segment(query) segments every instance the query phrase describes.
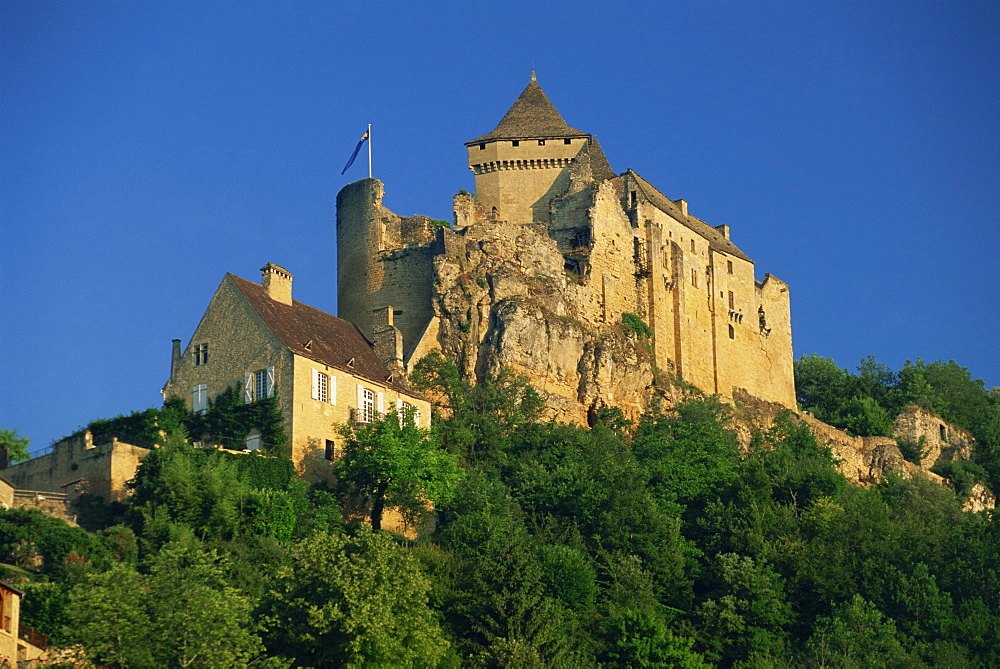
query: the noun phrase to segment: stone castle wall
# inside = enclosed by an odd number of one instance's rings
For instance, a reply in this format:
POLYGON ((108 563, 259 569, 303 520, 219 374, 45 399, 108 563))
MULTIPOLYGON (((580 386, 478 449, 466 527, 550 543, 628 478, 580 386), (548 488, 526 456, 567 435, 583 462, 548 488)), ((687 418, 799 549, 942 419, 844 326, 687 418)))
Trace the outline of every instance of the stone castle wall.
POLYGON ((125 484, 134 477, 140 461, 148 453, 147 449, 115 440, 95 445, 88 430, 80 434, 64 439, 53 446, 51 452, 41 456, 12 466, 0 471, 0 475, 18 490, 29 490, 62 493, 72 492, 68 485, 82 479, 88 481, 86 486, 90 493, 102 496, 107 500, 120 500, 127 492, 125 484))
POLYGON ((406 355, 418 345, 428 350, 427 329, 431 323, 440 348, 451 352, 469 378, 477 378, 503 361, 561 400, 557 402, 567 414, 584 415, 593 402, 611 404, 636 392, 617 393, 610 378, 600 385, 599 398, 585 397, 597 384, 581 382, 581 368, 596 373, 602 366, 583 360, 600 348, 598 340, 620 330, 623 314, 634 313, 651 326, 654 336, 640 351, 648 360, 648 387, 654 371, 676 375, 706 392, 730 396, 741 387, 767 400, 795 406, 788 285, 769 275, 757 283, 752 261, 723 251, 692 229, 682 204, 655 205, 631 193, 639 187, 627 176, 584 184, 572 183, 550 204, 551 225, 492 220, 482 202, 468 193, 455 196, 455 231, 438 230, 436 241, 384 249, 395 214, 382 207, 383 185, 371 179, 346 186, 338 197, 338 239, 341 267, 340 316, 356 320, 365 332, 379 328, 378 309, 392 308, 406 355), (550 334, 553 326, 573 322, 573 334, 541 341, 529 334, 529 322, 540 328, 544 322, 550 334), (361 258, 357 248, 375 249, 375 256, 361 258), (404 326, 400 319, 407 314, 419 316, 404 326), (351 264, 368 267, 363 271, 348 271, 351 264))

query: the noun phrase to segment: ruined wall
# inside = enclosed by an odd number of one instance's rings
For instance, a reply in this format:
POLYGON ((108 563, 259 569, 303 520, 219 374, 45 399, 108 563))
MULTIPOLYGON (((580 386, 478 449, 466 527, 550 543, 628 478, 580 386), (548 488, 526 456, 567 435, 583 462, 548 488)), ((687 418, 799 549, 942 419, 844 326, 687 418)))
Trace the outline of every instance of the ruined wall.
POLYGON ((390 305, 394 309, 395 325, 403 335, 404 346, 411 346, 432 316, 430 289, 433 283, 430 244, 435 234, 434 222, 426 217, 401 218, 383 206, 384 186, 377 179, 364 179, 344 187, 337 196, 338 308, 338 316, 357 324, 369 339, 374 339, 373 311, 390 305))
POLYGON ((929 468, 939 461, 962 460, 970 459, 974 440, 971 434, 944 421, 941 417, 915 405, 911 405, 902 411, 894 421, 893 434, 898 437, 904 437, 924 447, 922 466, 929 468))

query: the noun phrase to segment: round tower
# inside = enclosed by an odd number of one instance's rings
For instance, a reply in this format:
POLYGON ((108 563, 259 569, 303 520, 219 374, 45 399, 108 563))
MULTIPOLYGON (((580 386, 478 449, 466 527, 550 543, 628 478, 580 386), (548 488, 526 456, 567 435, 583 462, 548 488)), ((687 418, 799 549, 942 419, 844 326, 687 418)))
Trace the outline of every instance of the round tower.
POLYGON ((378 259, 383 248, 384 226, 381 202, 384 195, 384 186, 378 179, 368 178, 347 185, 337 194, 337 248, 338 316, 357 324, 369 338, 373 337, 371 296, 382 288, 384 281, 384 269, 378 259))

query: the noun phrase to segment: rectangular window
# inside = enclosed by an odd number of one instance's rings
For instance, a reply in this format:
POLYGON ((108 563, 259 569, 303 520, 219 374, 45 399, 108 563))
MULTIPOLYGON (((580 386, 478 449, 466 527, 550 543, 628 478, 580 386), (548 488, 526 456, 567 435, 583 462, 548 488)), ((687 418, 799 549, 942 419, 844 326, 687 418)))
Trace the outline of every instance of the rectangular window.
POLYGON ((373 421, 375 417, 375 393, 372 391, 359 385, 358 388, 358 398, 357 421, 363 423, 369 423, 373 421))
POLYGON ((733 274, 733 263, 730 259, 727 262, 727 270, 728 274, 733 274))
POLYGON ((397 413, 402 421, 404 417, 408 415, 412 416, 413 424, 418 427, 420 426, 419 417, 419 408, 401 399, 397 399, 397 413))
POLYGON ((733 291, 728 291, 728 301, 730 311, 735 309, 734 304, 734 295, 733 291))
POLYGON ((250 373, 244 374, 244 402, 249 403, 274 396, 275 376, 275 370, 273 366, 250 373))
POLYGON ((565 145, 570 145, 572 142, 572 140, 568 138, 566 138, 563 140, 565 145))
POLYGON ((261 434, 253 434, 247 436, 245 442, 245 450, 249 452, 261 450, 261 434))
POLYGON ((691 282, 694 287, 698 287, 697 278, 697 271, 694 267, 691 270, 691 282))
POLYGON ((314 369, 312 371, 312 399, 317 400, 321 402, 328 403, 330 398, 329 389, 329 378, 326 374, 314 369))
POLYGON ((325 459, 329 461, 335 460, 336 456, 336 446, 334 441, 326 438, 325 443, 325 459))
POLYGON ((208 363, 208 346, 207 342, 202 344, 199 344, 194 347, 194 363, 197 367, 208 363))
POLYGON ((519 140, 512 140, 512 143, 511 143, 513 147, 518 147, 519 145, 519 140))
POLYGON ((197 413, 204 413, 207 409, 207 384, 199 384, 194 386, 192 394, 192 412, 197 413))
POLYGON ((540 146, 544 146, 547 140, 541 139, 538 140, 538 145, 540 146))
POLYGON ((696 251, 695 241, 693 238, 690 242, 691 246, 691 251, 694 252, 696 251))
POLYGON ((486 144, 484 143, 480 143, 479 145, 479 149, 482 150, 483 150, 486 148, 486 144))

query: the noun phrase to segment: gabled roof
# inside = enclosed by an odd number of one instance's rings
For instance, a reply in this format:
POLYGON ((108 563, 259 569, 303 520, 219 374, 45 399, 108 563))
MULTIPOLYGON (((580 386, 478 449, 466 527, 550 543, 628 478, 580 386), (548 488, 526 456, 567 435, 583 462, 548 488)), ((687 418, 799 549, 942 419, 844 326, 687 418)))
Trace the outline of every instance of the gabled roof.
POLYGON ((533 71, 530 82, 507 112, 493 131, 466 143, 466 146, 489 141, 508 139, 533 139, 556 138, 589 137, 589 134, 575 129, 568 126, 537 82, 533 71))
POLYGON ((227 274, 275 336, 293 353, 320 363, 395 389, 410 395, 415 394, 397 382, 387 382, 390 372, 374 353, 371 343, 354 324, 294 300, 291 306, 270 298, 264 287, 231 274, 227 274), (353 366, 348 364, 353 359, 353 366))
POLYGON ((648 201, 661 210, 677 220, 697 234, 708 240, 712 249, 724 253, 752 262, 752 260, 715 228, 695 217, 683 213, 678 205, 667 197, 632 170, 628 170, 626 174, 632 178, 648 201))

